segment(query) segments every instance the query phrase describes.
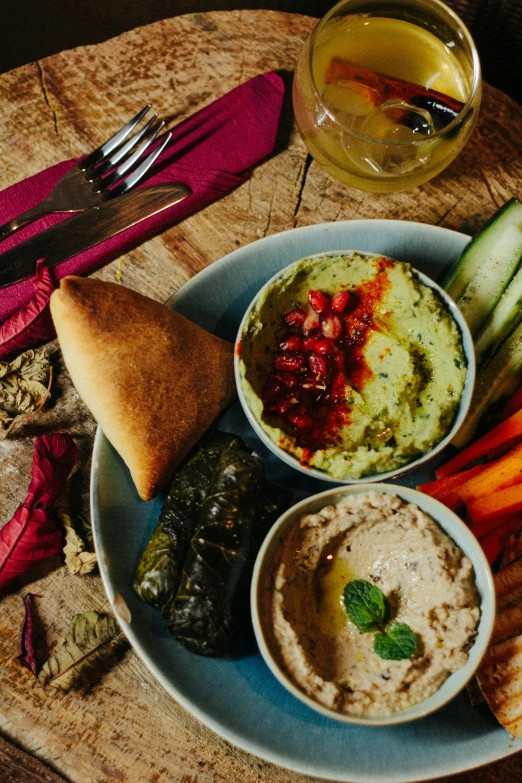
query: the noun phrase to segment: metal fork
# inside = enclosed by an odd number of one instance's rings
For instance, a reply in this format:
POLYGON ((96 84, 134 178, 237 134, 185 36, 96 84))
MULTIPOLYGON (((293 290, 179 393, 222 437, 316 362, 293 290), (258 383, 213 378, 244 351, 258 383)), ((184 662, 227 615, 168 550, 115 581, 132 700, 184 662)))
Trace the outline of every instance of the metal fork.
POLYGON ((166 123, 160 122, 154 127, 158 114, 154 114, 139 131, 131 135, 151 107, 149 103, 120 130, 70 170, 56 185, 49 195, 40 203, 0 227, 0 240, 41 217, 56 212, 78 212, 97 205, 106 200, 126 193, 141 180, 168 143, 171 137, 170 132, 158 147, 147 157, 124 179, 124 175, 135 166, 166 123))

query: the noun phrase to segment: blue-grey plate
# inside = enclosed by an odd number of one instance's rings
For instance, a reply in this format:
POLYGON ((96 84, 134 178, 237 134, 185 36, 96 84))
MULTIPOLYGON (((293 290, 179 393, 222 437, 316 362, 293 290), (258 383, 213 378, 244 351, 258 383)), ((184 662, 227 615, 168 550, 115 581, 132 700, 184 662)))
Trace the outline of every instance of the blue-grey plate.
MULTIPOLYGON (((272 675, 256 649, 245 649, 238 659, 208 659, 192 655, 165 631, 159 614, 137 598, 130 586, 138 561, 156 523, 163 499, 147 502, 140 501, 126 467, 99 429, 95 440, 92 475, 92 514, 95 542, 102 578, 111 603, 119 592, 131 612, 131 622, 120 622, 134 649, 165 689, 184 707, 227 740, 256 755, 296 771, 333 780, 357 783, 405 783, 436 778, 485 764, 522 749, 522 739, 513 740, 485 709, 472 708, 463 692, 441 711, 419 721, 394 727, 372 728, 344 725, 316 713, 287 692, 272 675)), ((467 236, 439 227, 402 221, 358 220, 309 226, 277 234, 248 245, 219 260, 190 280, 174 297, 170 306, 208 330, 233 342, 244 311, 260 287, 281 268, 303 256, 345 248, 373 251, 407 262, 439 282, 469 240, 467 236)), ((265 459, 269 478, 294 489, 299 498, 332 486, 298 473, 266 450, 258 440, 236 402, 220 419, 219 428, 238 433, 265 459)), ((432 477, 430 464, 395 481, 412 487, 432 477)))

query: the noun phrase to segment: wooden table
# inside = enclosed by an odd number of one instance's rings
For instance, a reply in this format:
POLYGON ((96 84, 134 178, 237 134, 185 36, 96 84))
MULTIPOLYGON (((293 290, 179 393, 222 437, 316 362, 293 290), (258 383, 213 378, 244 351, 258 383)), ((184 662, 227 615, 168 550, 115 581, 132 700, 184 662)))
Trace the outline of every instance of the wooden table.
MULTIPOLYGON (((81 155, 105 138, 146 100, 172 125, 255 74, 277 68, 292 70, 300 47, 316 22, 308 17, 265 11, 240 11, 186 15, 135 30, 102 44, 67 51, 0 76, 0 188, 65 158, 81 155)), ((324 175, 308 155, 293 126, 290 109, 285 118, 289 139, 283 151, 257 168, 245 186, 101 270, 96 276, 106 280, 120 279, 123 284, 162 301, 200 270, 237 247, 282 230, 313 223, 354 218, 392 218, 425 222, 471 233, 511 195, 522 196, 522 109, 506 96, 486 85, 480 121, 465 151, 442 175, 423 187, 393 195, 371 195, 342 186, 324 175)), ((294 783, 311 779, 259 760, 229 745, 177 705, 161 688, 131 650, 91 691, 63 693, 37 686, 32 675, 14 660, 22 611, 19 582, 2 598, 0 614, 0 731, 9 742, 0 741, 0 782, 68 780, 75 783, 253 783, 259 781, 294 783)), ((52 405, 32 424, 17 427, 9 439, 0 443, 0 524, 9 518, 25 496, 35 435, 50 431, 69 431, 81 446, 81 488, 85 504, 94 422, 77 397, 59 360, 52 405)), ((25 589, 42 596, 37 601, 51 651, 61 642, 75 613, 107 606, 99 576, 74 577, 67 573, 59 556, 39 566, 25 581, 25 589)), ((465 783, 522 782, 521 755, 451 779, 465 783)))

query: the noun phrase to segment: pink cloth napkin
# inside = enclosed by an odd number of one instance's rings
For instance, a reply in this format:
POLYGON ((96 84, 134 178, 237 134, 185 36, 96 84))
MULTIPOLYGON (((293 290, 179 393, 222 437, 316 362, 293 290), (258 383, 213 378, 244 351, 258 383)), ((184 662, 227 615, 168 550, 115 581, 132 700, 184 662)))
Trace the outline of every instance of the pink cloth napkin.
MULTIPOLYGON (((178 125, 173 130, 172 140, 152 168, 147 179, 140 187, 178 181, 187 184, 193 193, 183 201, 110 239, 56 266, 51 272, 55 281, 69 274, 87 275, 141 243, 218 199, 247 180, 250 174, 249 169, 273 152, 277 135, 284 94, 283 80, 275 71, 255 77, 231 91, 178 125)), ((13 352, 13 344, 19 350, 24 350, 34 344, 53 337, 48 316, 42 304, 41 280, 48 286, 48 277, 44 280, 42 274, 0 290, 0 359, 13 352), (24 327, 27 307, 31 328, 24 327), (35 311, 42 314, 35 321, 35 311)), ((55 165, 0 192, 0 224, 41 202, 59 180, 78 160, 69 160, 55 165)), ((71 216, 51 215, 36 222, 0 243, 0 253, 54 224, 71 216)))

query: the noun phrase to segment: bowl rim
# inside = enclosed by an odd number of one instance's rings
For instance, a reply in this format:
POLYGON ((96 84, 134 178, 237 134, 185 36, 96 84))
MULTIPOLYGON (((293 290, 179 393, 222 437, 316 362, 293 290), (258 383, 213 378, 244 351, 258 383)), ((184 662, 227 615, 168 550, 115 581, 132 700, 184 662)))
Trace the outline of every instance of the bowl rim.
POLYGON ((290 466, 304 474, 332 483, 346 485, 381 482, 414 471, 439 454, 454 438, 464 423, 470 408, 476 375, 476 360, 473 339, 467 323, 455 302, 440 285, 408 262, 403 262, 380 253, 354 249, 342 249, 316 253, 296 260, 287 265, 274 274, 257 292, 247 307, 238 329, 234 346, 234 369, 236 389, 241 406, 251 426, 264 445, 290 466), (383 258, 400 263, 406 263, 421 283, 434 290, 440 296, 457 325, 461 335, 463 349, 467 364, 467 374, 457 413, 451 427, 443 438, 429 451, 401 467, 380 473, 375 473, 355 479, 339 479, 315 467, 303 464, 293 455, 283 449, 269 437, 254 415, 245 396, 242 382, 243 374, 241 370, 242 362, 239 348, 246 325, 259 299, 265 291, 292 268, 305 260, 326 257, 336 257, 348 254, 357 254, 364 257, 383 258))
POLYGON ((270 671, 289 692, 316 712, 342 723, 373 727, 392 726, 421 719, 442 708, 460 692, 474 675, 487 651, 493 630, 496 616, 496 597, 492 571, 480 544, 466 524, 452 511, 439 501, 415 489, 393 484, 374 483, 368 484, 336 486, 304 498, 293 505, 278 518, 265 538, 256 558, 251 581, 250 598, 251 615, 256 640, 261 654, 270 671), (464 666, 452 673, 440 687, 428 698, 409 707, 384 716, 366 717, 337 712, 314 700, 300 689, 277 663, 265 638, 258 605, 258 598, 260 578, 267 568, 283 534, 305 513, 317 513, 306 509, 311 505, 318 510, 349 495, 365 494, 372 491, 395 494, 408 503, 414 503, 432 518, 472 562, 477 589, 479 593, 481 614, 475 639, 469 650, 468 660, 464 666))

